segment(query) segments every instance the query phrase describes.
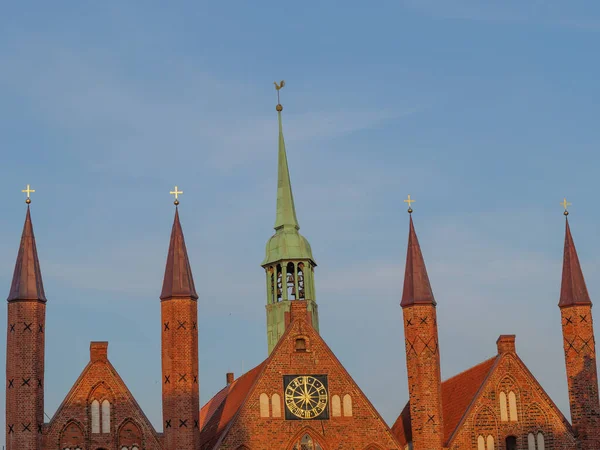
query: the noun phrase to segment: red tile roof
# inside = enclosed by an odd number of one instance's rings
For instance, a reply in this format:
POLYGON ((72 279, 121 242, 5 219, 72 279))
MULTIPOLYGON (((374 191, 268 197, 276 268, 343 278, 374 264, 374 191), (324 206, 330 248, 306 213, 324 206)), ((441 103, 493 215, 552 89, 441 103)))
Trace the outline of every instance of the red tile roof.
POLYGON ((265 365, 267 361, 266 359, 259 365, 240 377, 217 393, 214 397, 201 408, 200 414, 201 432, 200 439, 201 449, 212 449, 226 430, 245 400, 265 365))
MULTIPOLYGON (((444 441, 447 445, 449 440, 459 425, 463 417, 470 407, 472 403, 494 365, 498 357, 493 357, 447 380, 442 383, 442 399, 444 430, 444 441)), ((403 446, 412 441, 412 433, 410 421, 411 420, 409 403, 407 403, 392 428, 392 432, 403 446)))

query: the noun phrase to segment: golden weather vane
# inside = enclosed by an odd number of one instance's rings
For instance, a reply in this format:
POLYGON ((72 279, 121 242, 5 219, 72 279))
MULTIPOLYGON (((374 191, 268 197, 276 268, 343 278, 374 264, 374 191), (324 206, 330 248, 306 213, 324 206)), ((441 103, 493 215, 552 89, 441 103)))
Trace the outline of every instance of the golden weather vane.
POLYGON ((180 202, 179 203, 178 196, 181 194, 183 194, 183 191, 179 191, 177 186, 176 185, 173 191, 170 191, 170 194, 175 196, 174 204, 177 206, 180 202))
POLYGON ((282 107, 280 103, 280 92, 279 92, 285 85, 285 81, 283 80, 281 80, 279 84, 276 82, 274 82, 275 87, 276 89, 278 98, 277 111, 282 111, 282 107))
POLYGON ((402 201, 406 202, 404 203, 408 203, 409 208, 408 209, 409 214, 411 214, 413 211, 412 207, 410 206, 416 201, 412 199, 411 198, 410 194, 409 194, 407 199, 402 201))
POLYGON ((29 204, 31 203, 30 194, 35 192, 35 190, 31 189, 29 184, 27 184, 27 188, 23 190, 22 191, 22 192, 27 194, 26 203, 29 204))
POLYGON ((565 197, 563 200, 563 202, 561 202, 561 206, 563 206, 564 210, 564 215, 567 216, 569 214, 568 209, 568 207, 572 204, 568 202, 567 201, 565 197))

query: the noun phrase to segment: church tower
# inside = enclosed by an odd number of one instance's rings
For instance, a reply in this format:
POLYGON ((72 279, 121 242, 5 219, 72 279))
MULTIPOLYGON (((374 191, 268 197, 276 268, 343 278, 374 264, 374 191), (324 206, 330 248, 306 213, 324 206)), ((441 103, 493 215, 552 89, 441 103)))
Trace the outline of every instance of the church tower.
MULTIPOLYGON (((275 233, 268 241, 266 247, 266 255, 262 265, 266 273, 267 297, 267 320, 268 350, 270 354, 284 332, 289 321, 290 306, 292 301, 298 300, 307 301, 307 310, 311 317, 313 326, 318 332, 318 310, 315 298, 314 270, 316 266, 309 243, 299 232, 299 226, 295 209, 289 172, 285 145, 282 128, 282 105, 278 103, 277 108, 279 127, 277 202, 276 210, 275 233)), ((283 87, 283 83, 277 86, 278 91, 283 87)))
POLYGON ((40 450, 42 443, 42 429, 44 421, 44 398, 45 322, 46 299, 44 291, 29 206, 30 201, 28 197, 27 211, 8 301, 6 388, 6 442, 7 450, 40 450))
MULTIPOLYGON (((199 449, 199 389, 198 366, 197 296, 178 212, 176 207, 161 296, 162 378, 164 450, 199 449)), ((176 195, 182 193, 175 188, 176 195)), ((175 205, 180 204, 176 198, 175 205)))
POLYGON ((409 233, 404 285, 401 306, 403 311, 410 411, 413 445, 413 450, 443 450, 443 428, 440 357, 437 324, 436 305, 412 219, 412 209, 408 208, 410 215, 409 233))
POLYGON ((592 316, 592 303, 588 293, 567 218, 564 250, 562 280, 559 306, 561 313, 564 349, 569 392, 569 396, 572 425, 582 450, 600 450, 600 406, 594 334, 592 316))

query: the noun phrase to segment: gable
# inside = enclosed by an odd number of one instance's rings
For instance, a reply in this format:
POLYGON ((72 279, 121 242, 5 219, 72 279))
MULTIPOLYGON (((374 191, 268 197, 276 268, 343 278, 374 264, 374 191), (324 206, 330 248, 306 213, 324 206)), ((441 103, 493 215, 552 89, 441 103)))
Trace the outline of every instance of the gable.
POLYGON ((140 439, 139 445, 152 450, 161 448, 159 437, 149 421, 114 368, 107 359, 89 362, 61 404, 51 420, 46 426, 44 436, 45 448, 54 449, 61 445, 63 440, 68 439, 69 444, 74 445, 80 434, 93 445, 113 447, 117 435, 128 441, 140 439), (97 431, 92 429, 94 423, 98 427, 97 431))
POLYGON ((546 448, 574 448, 575 442, 572 429, 569 423, 516 353, 508 352, 497 356, 498 360, 490 372, 481 388, 447 443, 449 449, 476 448, 478 436, 493 436, 495 440, 503 439, 507 435, 515 435, 522 446, 526 446, 527 434, 532 433, 536 435, 539 431, 544 434, 546 448))
POLYGON ((243 444, 250 448, 268 448, 287 449, 297 439, 301 440, 306 436, 326 448, 348 448, 365 449, 369 447, 391 449, 400 449, 399 445, 384 421, 323 340, 306 320, 306 312, 294 315, 294 319, 269 357, 264 363, 240 407, 214 446, 202 448, 237 449, 243 444), (294 375, 318 375, 327 384, 328 390, 326 412, 330 417, 322 420, 310 420, 304 419, 292 420, 286 419, 284 377, 294 375), (300 351, 296 351, 296 339, 304 339, 303 343, 299 345, 300 351))

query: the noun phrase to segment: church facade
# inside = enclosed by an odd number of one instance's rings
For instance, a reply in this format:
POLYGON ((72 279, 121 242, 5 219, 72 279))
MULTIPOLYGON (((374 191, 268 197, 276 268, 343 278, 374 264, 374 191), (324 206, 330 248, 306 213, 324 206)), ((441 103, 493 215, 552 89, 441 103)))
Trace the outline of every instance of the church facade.
POLYGON ((497 355, 449 379, 442 382, 435 302, 411 214, 403 293, 401 303, 407 365, 409 401, 390 429, 320 335, 315 283, 316 262, 308 240, 300 234, 293 197, 282 127, 282 106, 278 105, 279 138, 277 199, 275 233, 268 241, 262 266, 266 275, 267 359, 236 379, 230 373, 222 390, 201 406, 199 395, 202 367, 198 360, 198 299, 177 207, 171 235, 160 302, 161 313, 162 403, 162 432, 155 430, 108 358, 108 342, 91 342, 90 360, 50 421, 44 422, 45 311, 47 306, 29 204, 8 300, 6 383, 6 449, 11 450, 326 450, 506 450, 600 450, 600 408, 591 302, 567 221, 560 306, 572 422, 565 418, 518 356, 513 335, 499 336, 497 355))

